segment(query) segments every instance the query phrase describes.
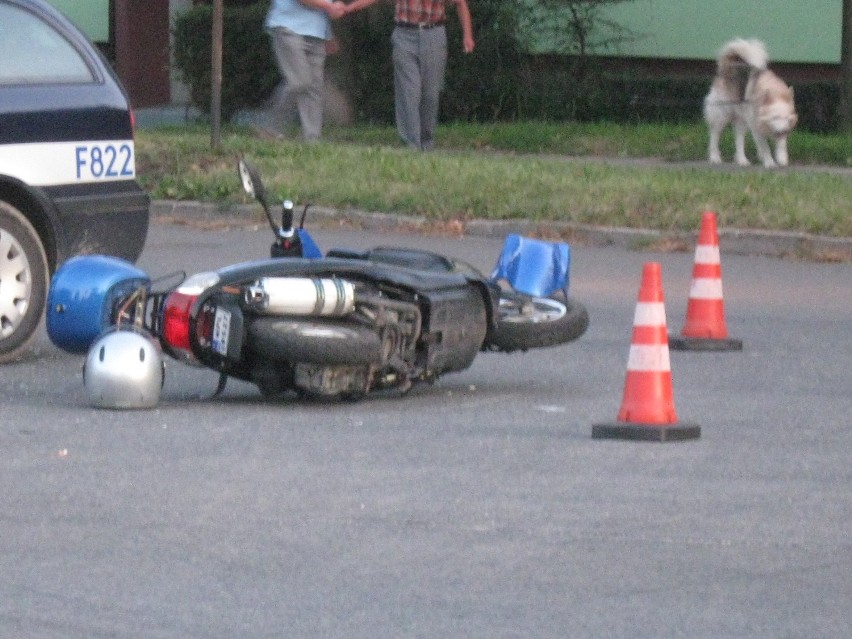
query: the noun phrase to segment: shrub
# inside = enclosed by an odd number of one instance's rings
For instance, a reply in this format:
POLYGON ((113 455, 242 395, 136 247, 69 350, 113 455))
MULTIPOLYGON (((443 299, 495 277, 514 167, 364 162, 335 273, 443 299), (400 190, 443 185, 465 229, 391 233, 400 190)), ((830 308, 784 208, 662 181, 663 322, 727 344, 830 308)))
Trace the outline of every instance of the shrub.
MULTIPOLYGON (((228 120, 240 109, 260 106, 270 95, 280 79, 263 25, 267 2, 259 2, 248 6, 228 6, 224 8, 221 106, 223 119, 228 120)), ((193 104, 204 113, 209 113, 211 100, 211 66, 212 10, 210 6, 198 5, 178 16, 174 25, 175 64, 189 90, 193 104)))
POLYGON ((516 118, 523 85, 518 82, 522 56, 515 36, 518 17, 516 3, 499 0, 479 0, 471 4, 473 28, 476 44, 474 51, 470 54, 463 53, 461 27, 453 9, 448 7, 448 58, 445 88, 441 104, 441 117, 445 121, 459 120, 484 122, 516 118))
POLYGON ((391 55, 391 33, 393 26, 393 6, 385 1, 374 5, 367 9, 348 16, 340 23, 335 23, 334 29, 344 41, 342 56, 350 56, 352 79, 350 86, 352 99, 357 120, 374 124, 388 124, 393 122, 394 114, 393 91, 393 71, 391 55))

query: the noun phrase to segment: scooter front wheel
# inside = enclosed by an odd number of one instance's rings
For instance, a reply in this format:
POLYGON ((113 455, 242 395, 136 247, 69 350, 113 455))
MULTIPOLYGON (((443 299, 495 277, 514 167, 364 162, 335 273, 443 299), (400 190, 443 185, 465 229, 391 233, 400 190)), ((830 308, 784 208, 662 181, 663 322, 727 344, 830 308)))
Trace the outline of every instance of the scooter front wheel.
POLYGON ((494 350, 506 352, 553 346, 575 340, 585 333, 589 323, 588 311, 581 303, 563 295, 544 298, 525 295, 514 292, 501 292, 499 303, 497 323, 488 340, 488 346, 494 350))

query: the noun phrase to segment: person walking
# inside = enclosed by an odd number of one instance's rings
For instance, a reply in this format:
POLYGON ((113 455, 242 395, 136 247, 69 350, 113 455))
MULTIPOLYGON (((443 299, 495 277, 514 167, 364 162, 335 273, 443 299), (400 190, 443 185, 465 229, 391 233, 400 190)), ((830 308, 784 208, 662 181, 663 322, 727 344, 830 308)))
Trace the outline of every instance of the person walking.
POLYGON ((279 70, 284 79, 284 86, 278 91, 273 111, 278 122, 284 120, 296 107, 303 137, 306 141, 317 141, 321 136, 323 118, 324 68, 327 49, 334 40, 330 22, 345 14, 345 6, 341 1, 323 0, 272 0, 265 22, 279 70))
MULTIPOLYGON (((466 0, 395 0, 395 24, 392 34, 392 56, 394 71, 395 120, 399 135, 408 147, 419 150, 433 149, 439 112, 439 99, 443 88, 447 61, 446 2, 454 3, 462 31, 462 45, 465 53, 472 53, 475 45, 469 8, 466 0)), ((356 0, 346 5, 346 14, 366 8, 379 0, 356 0)))

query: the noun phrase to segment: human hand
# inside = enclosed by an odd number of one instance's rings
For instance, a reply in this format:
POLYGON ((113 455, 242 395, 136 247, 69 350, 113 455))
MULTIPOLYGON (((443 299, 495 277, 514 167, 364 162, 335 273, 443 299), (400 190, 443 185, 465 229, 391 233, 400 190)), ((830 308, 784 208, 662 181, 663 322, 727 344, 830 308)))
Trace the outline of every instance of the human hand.
POLYGON ((354 0, 345 4, 345 15, 355 13, 375 3, 377 0, 354 0))
POLYGON ((465 36, 463 39, 463 49, 466 54, 472 53, 474 49, 475 45, 474 38, 471 36, 465 36))
POLYGON ((337 0, 328 6, 327 13, 331 19, 337 19, 341 17, 346 14, 346 6, 342 1, 337 0))

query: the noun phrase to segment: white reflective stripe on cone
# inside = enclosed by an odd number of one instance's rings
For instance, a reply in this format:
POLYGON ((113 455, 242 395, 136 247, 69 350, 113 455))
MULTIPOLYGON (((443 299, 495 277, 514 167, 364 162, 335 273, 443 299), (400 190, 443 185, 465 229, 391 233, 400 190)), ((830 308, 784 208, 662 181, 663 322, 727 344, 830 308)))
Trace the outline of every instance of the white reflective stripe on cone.
POLYGON ((640 302, 636 305, 634 317, 634 326, 665 326, 666 322, 665 307, 663 302, 640 302))
POLYGON ((710 279, 708 278, 694 278, 691 283, 689 297, 695 299, 722 299, 723 296, 721 279, 717 278, 710 279))
POLYGON ((627 370, 635 372, 671 372, 670 360, 669 349, 667 345, 631 345, 628 359, 627 370))
POLYGON ((695 263, 700 264, 720 264, 720 252, 718 246, 708 245, 697 245, 695 252, 695 263))

